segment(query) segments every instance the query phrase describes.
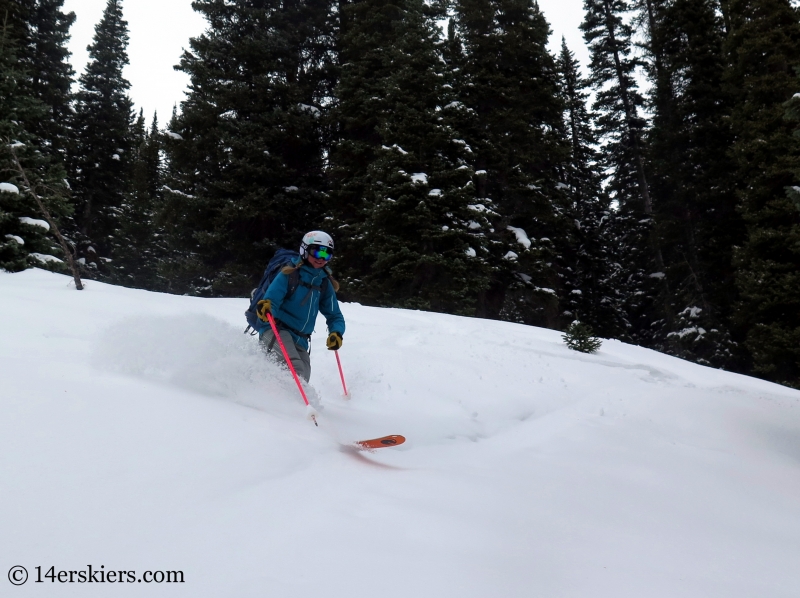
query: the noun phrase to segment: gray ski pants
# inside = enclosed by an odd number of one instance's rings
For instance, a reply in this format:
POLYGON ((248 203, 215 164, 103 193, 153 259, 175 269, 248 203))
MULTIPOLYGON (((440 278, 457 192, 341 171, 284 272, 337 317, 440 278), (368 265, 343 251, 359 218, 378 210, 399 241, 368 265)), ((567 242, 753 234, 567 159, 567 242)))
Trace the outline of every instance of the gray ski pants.
MULTIPOLYGON (((310 355, 304 348, 296 345, 290 331, 285 330, 279 330, 280 336, 292 364, 298 376, 307 382, 309 381, 311 370, 310 355)), ((259 339, 259 341, 266 352, 274 338, 273 330, 266 330, 259 339)), ((281 363, 285 362, 281 349, 277 341, 273 345, 271 350, 268 354, 277 362, 281 363)))

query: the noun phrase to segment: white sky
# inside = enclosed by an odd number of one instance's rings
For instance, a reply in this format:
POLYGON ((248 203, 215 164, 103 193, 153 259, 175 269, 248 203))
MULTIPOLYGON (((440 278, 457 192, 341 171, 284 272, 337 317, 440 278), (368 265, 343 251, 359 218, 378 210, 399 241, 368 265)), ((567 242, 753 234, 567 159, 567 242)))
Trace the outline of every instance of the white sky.
MULTIPOLYGON (((183 99, 189 77, 173 70, 190 38, 199 35, 205 28, 205 20, 191 9, 191 0, 124 0, 122 13, 129 24, 130 44, 128 49, 130 64, 123 73, 131 84, 130 94, 138 110, 143 108, 149 124, 154 111, 158 111, 159 121, 162 126, 169 120, 173 106, 183 99)), ((560 50, 561 35, 565 37, 569 46, 584 66, 588 63, 588 54, 578 27, 583 17, 583 0, 539 0, 539 4, 553 30, 550 42, 551 51, 556 52, 560 50)), ((74 11, 77 17, 71 31, 72 37, 69 47, 72 53, 72 63, 77 75, 81 74, 89 58, 86 48, 92 41, 95 25, 100 19, 107 0, 65 0, 64 12, 74 11)))

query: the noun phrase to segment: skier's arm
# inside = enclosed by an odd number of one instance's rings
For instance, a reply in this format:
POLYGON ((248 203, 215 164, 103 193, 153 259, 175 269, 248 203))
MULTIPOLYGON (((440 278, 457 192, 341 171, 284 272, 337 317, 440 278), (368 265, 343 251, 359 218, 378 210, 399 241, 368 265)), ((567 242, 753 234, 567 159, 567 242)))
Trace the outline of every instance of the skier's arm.
POLYGON ((320 297, 320 304, 319 308, 321 313, 325 316, 329 332, 337 332, 343 336, 345 329, 345 320, 340 310, 336 294, 329 280, 325 285, 320 297))
POLYGON ((269 299, 271 303, 271 310, 273 313, 280 312, 283 302, 288 290, 289 277, 282 272, 279 272, 267 289, 264 295, 263 299, 269 299))

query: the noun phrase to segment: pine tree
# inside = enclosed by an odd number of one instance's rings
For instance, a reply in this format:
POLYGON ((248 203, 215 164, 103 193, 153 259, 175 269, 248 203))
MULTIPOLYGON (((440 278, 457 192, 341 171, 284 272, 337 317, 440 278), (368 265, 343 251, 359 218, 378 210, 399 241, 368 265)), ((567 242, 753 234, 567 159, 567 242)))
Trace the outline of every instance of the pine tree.
POLYGON ((569 148, 562 129, 563 104, 558 87, 558 75, 554 59, 546 50, 549 27, 536 2, 528 0, 459 0, 455 5, 455 38, 449 45, 450 51, 460 48, 452 60, 456 72, 455 85, 458 98, 475 115, 474 126, 464 131, 465 139, 474 152, 476 194, 483 202, 491 202, 497 214, 489 235, 493 273, 489 289, 481 298, 479 315, 551 327, 560 326, 559 294, 563 292, 559 265, 563 251, 562 242, 570 238, 565 210, 568 200, 558 174, 568 160, 569 148))
POLYGON ((610 167, 614 168, 611 187, 621 208, 631 204, 638 204, 637 209, 648 216, 652 214, 652 202, 650 196, 645 150, 641 137, 641 131, 646 123, 640 116, 644 101, 635 79, 636 69, 641 63, 632 53, 632 26, 624 20, 631 7, 625 0, 585 0, 586 17, 581 27, 591 52, 591 84, 598 91, 594 108, 601 113, 598 120, 601 135, 607 140, 605 153, 610 167))
POLYGON ((599 113, 597 120, 599 134, 603 143, 604 169, 610 172, 607 188, 616 207, 608 222, 609 235, 614 251, 612 281, 620 296, 628 322, 628 339, 645 344, 652 342, 653 333, 671 317, 667 309, 668 289, 663 258, 657 237, 653 233, 653 209, 647 165, 647 156, 642 133, 647 122, 640 115, 645 102, 636 82, 636 71, 642 62, 633 54, 633 31, 628 19, 631 8, 627 0, 585 0, 585 19, 581 27, 591 53, 591 83, 596 91, 595 111, 599 113))
POLYGON ((742 223, 735 210, 735 198, 730 175, 734 168, 726 153, 733 140, 725 113, 730 105, 723 87, 722 22, 710 0, 674 0, 670 2, 645 0, 646 20, 649 24, 649 74, 653 84, 651 95, 653 125, 649 133, 649 153, 652 172, 652 192, 657 231, 664 257, 666 277, 671 281, 669 301, 672 320, 664 325, 652 341, 652 346, 679 356, 715 366, 734 367, 734 345, 731 340, 728 323, 735 294, 732 266, 732 249, 742 238, 742 223))
POLYGON ((569 212, 575 222, 574 245, 569 255, 569 294, 562 300, 568 315, 578 317, 608 338, 626 333, 625 320, 617 293, 610 283, 613 269, 610 263, 608 231, 610 212, 609 200, 602 187, 602 177, 599 171, 601 160, 597 150, 598 140, 587 104, 589 83, 581 75, 578 62, 562 37, 562 48, 558 63, 565 106, 565 132, 570 144, 570 159, 563 172, 564 185, 572 203, 569 212))
POLYGON ((72 113, 70 88, 73 80, 74 72, 69 61, 70 52, 67 47, 70 29, 75 20, 75 13, 63 13, 64 0, 19 0, 20 35, 18 57, 21 67, 29 74, 22 87, 25 94, 38 99, 46 109, 45 114, 33 121, 24 123, 24 127, 41 141, 42 150, 64 165, 71 134, 69 127, 72 113))
POLYGON ((175 291, 209 294, 244 294, 252 288, 276 246, 297 246, 304 232, 320 227, 327 202, 322 169, 324 159, 321 114, 330 100, 332 69, 332 5, 326 0, 308 2, 265 0, 222 3, 216 0, 199 0, 193 7, 207 19, 210 29, 193 40, 177 68, 191 76, 191 89, 179 115, 170 124, 165 145, 168 157, 163 214, 172 254, 161 270, 175 291))
POLYGON ((590 326, 577 320, 572 322, 562 337, 565 343, 570 349, 581 352, 591 354, 596 353, 602 344, 601 340, 594 336, 594 332, 590 326))
POLYGON ((484 232, 490 227, 484 215, 489 207, 474 198, 473 168, 468 164, 471 150, 454 125, 462 108, 453 96, 440 58, 439 35, 432 18, 437 15, 418 0, 390 3, 385 0, 365 0, 345 6, 341 16, 340 58, 342 69, 333 116, 339 123, 338 138, 331 156, 331 175, 334 186, 334 218, 344 222, 345 296, 375 304, 468 314, 474 313, 476 297, 486 285, 487 264, 484 232))
POLYGON ((160 153, 161 135, 158 129, 157 114, 153 118, 149 133, 146 129, 144 116, 141 111, 132 128, 132 152, 130 160, 129 186, 119 213, 119 225, 115 233, 112 246, 113 265, 112 280, 121 284, 138 288, 159 289, 163 287, 158 276, 158 268, 165 252, 161 239, 162 235, 157 215, 161 205, 161 186, 162 170, 160 153))
POLYGON ((0 189, 0 268, 10 271, 18 271, 33 266, 61 270, 63 253, 47 234, 50 229, 31 191, 43 197, 52 216, 62 222, 70 216, 70 206, 62 167, 41 151, 42 143, 23 125, 45 118, 47 108, 39 99, 30 93, 30 76, 17 58, 18 43, 24 38, 20 19, 14 11, 20 8, 15 3, 0 2, 0 94, 0 183, 4 183, 0 189), (27 188, 17 165, 17 159, 21 163, 33 188, 27 188))
POLYGON ((752 356, 754 372, 768 379, 800 388, 800 218, 791 189, 797 182, 797 171, 800 166, 800 148, 794 131, 798 114, 796 93, 800 92, 800 83, 794 70, 800 66, 800 26, 797 13, 788 0, 731 0, 726 6, 730 27, 725 45, 729 64, 725 79, 735 99, 731 119, 736 141, 733 146, 741 212, 747 228, 746 241, 736 253, 737 280, 742 302, 737 306, 736 317, 746 334, 746 345, 752 356), (786 119, 787 101, 790 119, 786 119))
POLYGON ((71 166, 71 176, 76 204, 76 217, 80 241, 80 252, 91 268, 96 268, 108 260, 115 232, 119 225, 118 211, 123 202, 129 169, 131 149, 130 130, 132 122, 132 102, 127 94, 130 84, 123 76, 123 68, 128 62, 127 50, 128 40, 127 22, 123 18, 121 0, 108 0, 101 21, 96 25, 93 43, 88 47, 90 60, 80 79, 80 88, 76 95, 74 125, 76 140, 71 166))

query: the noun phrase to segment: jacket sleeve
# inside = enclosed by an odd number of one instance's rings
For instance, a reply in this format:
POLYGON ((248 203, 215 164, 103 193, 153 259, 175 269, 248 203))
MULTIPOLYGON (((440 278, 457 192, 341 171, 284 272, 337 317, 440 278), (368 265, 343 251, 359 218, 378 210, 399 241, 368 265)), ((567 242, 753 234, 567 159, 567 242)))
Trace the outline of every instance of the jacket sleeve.
POLYGON ((345 320, 340 310, 336 294, 329 280, 324 286, 324 290, 321 294, 319 310, 325 316, 329 332, 337 332, 343 336, 345 331, 345 320))
POLYGON ((271 311, 275 312, 281 310, 283 302, 288 290, 289 277, 282 272, 279 272, 267 289, 264 295, 263 299, 269 299, 271 302, 271 311))

